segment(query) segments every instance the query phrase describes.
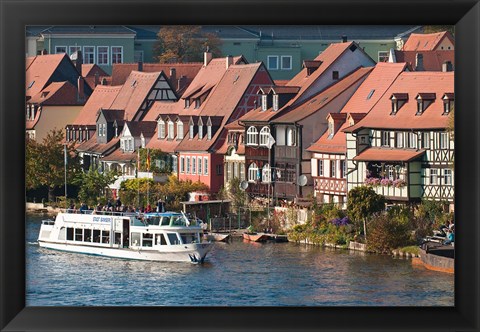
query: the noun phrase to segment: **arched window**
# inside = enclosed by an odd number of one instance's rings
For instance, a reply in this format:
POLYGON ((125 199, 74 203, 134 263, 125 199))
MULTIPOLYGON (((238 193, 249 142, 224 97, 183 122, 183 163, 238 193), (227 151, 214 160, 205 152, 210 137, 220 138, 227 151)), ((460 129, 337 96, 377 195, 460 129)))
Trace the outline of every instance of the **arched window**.
POLYGON ((168 124, 168 139, 174 139, 175 136, 174 131, 174 123, 171 121, 169 121, 168 124))
POLYGON ((180 119, 177 123, 177 139, 180 140, 184 138, 183 122, 181 122, 180 119))
POLYGON ((269 138, 270 134, 270 130, 268 126, 267 128, 266 126, 262 128, 260 132, 260 145, 263 146, 268 146, 269 138))
POLYGON ((256 164, 254 163, 253 163, 249 165, 248 172, 248 180, 249 182, 253 182, 257 180, 258 178, 258 168, 256 164))
POLYGON ((295 146, 296 144, 296 132, 295 128, 291 127, 288 127, 287 130, 287 146, 295 146))
POLYGON ((271 182, 271 169, 269 164, 265 164, 262 169, 262 182, 267 183, 271 182))
POLYGON ((257 127, 251 126, 247 131, 247 145, 258 145, 258 132, 256 128, 257 127))

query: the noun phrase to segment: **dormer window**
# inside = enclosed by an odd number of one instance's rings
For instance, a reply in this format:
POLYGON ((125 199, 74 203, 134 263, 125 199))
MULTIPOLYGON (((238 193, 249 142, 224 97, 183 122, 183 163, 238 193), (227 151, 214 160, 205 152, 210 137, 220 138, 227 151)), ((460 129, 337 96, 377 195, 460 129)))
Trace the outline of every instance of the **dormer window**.
POLYGON ((395 115, 403 105, 408 99, 408 94, 406 93, 393 93, 391 97, 390 97, 392 104, 392 110, 390 115, 395 115))
POLYGON ((274 94, 273 97, 273 109, 274 111, 278 111, 279 107, 279 96, 278 94, 274 94))
POLYGON ((180 140, 184 138, 183 124, 184 123, 179 120, 177 122, 177 140, 180 140))
POLYGON ((189 138, 192 139, 194 138, 194 124, 192 119, 190 119, 189 126, 189 138))
POLYGON ((258 132, 256 128, 257 127, 252 126, 248 128, 247 133, 247 145, 251 145, 249 146, 256 145, 254 146, 258 145, 258 132))
POLYGON ((168 139, 173 140, 175 138, 174 127, 174 123, 172 121, 168 121, 168 139))
POLYGON ((200 98, 196 98, 195 101, 195 109, 198 109, 200 106, 201 105, 200 98))
POLYGON ((262 94, 262 111, 266 111, 268 109, 267 98, 268 95, 264 94, 263 96, 262 94))
POLYGON ((444 105, 444 110, 442 115, 447 115, 453 110, 454 102, 454 97, 453 93, 446 93, 442 98, 444 105))
POLYGON ((187 99, 185 99, 185 108, 187 108, 187 110, 190 106, 190 101, 187 97, 187 99))
POLYGON ((145 148, 145 137, 143 136, 143 132, 141 135, 141 147, 144 148, 145 148))
POLYGON ((331 120, 329 121, 328 122, 328 139, 332 139, 334 135, 334 124, 332 120, 331 120))
POLYGON ((114 123, 115 133, 115 137, 118 137, 118 126, 116 122, 114 123))
POLYGON ((212 125, 211 120, 212 119, 208 118, 207 125, 207 139, 210 140, 212 139, 212 125))
POLYGON ((417 111, 416 115, 421 115, 426 109, 435 99, 435 93, 420 93, 416 96, 417 104, 417 111))
POLYGON ((158 124, 158 138, 163 139, 165 138, 165 122, 161 119, 159 119, 158 124))
POLYGON ((199 139, 203 139, 203 123, 202 118, 199 118, 198 125, 198 131, 199 139))
POLYGON ((333 71, 332 74, 332 79, 334 80, 338 80, 339 78, 339 72, 337 71, 333 71))

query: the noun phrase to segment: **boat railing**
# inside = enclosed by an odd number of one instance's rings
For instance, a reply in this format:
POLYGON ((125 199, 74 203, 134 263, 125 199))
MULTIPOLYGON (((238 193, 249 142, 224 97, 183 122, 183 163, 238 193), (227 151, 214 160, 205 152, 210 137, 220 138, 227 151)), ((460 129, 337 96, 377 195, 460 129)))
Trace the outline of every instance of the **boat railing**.
POLYGON ((46 220, 42 220, 42 225, 54 225, 55 221, 55 220, 48 219, 46 220))
POLYGON ((91 210, 71 209, 65 209, 63 208, 59 210, 64 213, 77 214, 97 215, 112 216, 136 216, 140 215, 139 213, 135 212, 128 212, 110 211, 106 211, 100 210, 102 211, 95 210, 91 210))

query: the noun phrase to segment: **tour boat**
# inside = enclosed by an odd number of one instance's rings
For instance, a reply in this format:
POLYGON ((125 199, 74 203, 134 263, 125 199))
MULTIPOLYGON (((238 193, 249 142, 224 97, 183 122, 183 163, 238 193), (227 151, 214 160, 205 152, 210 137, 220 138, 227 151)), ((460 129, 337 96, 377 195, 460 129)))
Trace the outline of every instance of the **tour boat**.
POLYGON ((128 259, 155 261, 176 261, 198 263, 203 263, 206 256, 213 246, 212 242, 202 241, 203 229, 193 221, 188 220, 184 214, 175 212, 151 213, 140 215, 133 213, 99 212, 85 211, 82 213, 59 212, 55 220, 44 220, 41 226, 38 241, 40 247, 78 253, 88 254, 128 259))

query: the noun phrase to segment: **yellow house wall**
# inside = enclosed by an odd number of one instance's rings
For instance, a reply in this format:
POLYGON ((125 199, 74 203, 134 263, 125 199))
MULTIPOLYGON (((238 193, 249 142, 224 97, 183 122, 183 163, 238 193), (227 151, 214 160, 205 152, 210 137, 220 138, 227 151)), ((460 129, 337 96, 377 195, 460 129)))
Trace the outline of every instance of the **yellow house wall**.
POLYGON ((61 129, 63 132, 67 124, 73 123, 76 118, 81 110, 83 106, 43 106, 41 112, 40 117, 35 127, 35 138, 37 142, 41 141, 47 136, 48 132, 54 129, 61 129))

